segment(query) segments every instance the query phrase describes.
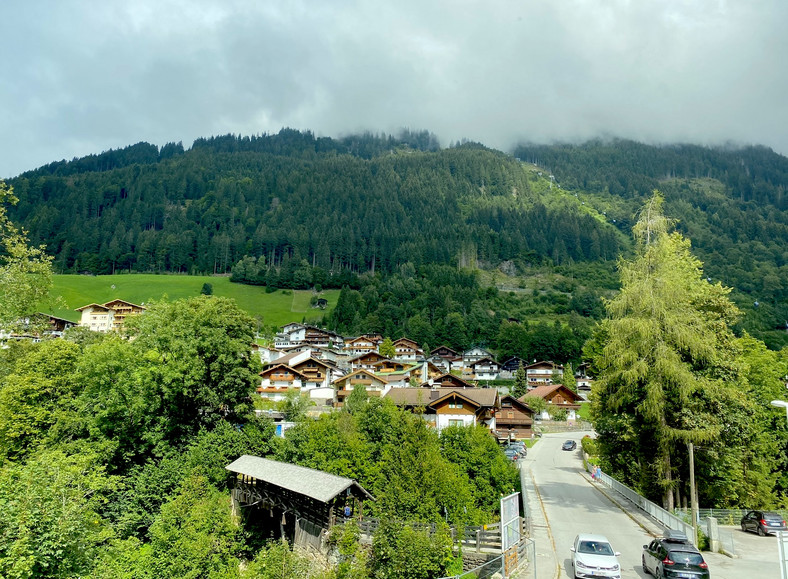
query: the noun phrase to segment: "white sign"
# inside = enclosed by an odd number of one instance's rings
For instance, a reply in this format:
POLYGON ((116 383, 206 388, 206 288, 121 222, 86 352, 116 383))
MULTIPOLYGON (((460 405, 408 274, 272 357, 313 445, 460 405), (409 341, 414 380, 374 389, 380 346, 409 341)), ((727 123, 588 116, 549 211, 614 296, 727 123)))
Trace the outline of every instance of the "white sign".
POLYGON ((777 532, 778 541, 779 557, 781 573, 781 579, 788 579, 788 532, 782 531, 777 532))
POLYGON ((500 499, 502 552, 506 552, 511 547, 519 542, 520 538, 520 524, 519 519, 520 513, 519 509, 520 499, 520 493, 516 492, 500 499))

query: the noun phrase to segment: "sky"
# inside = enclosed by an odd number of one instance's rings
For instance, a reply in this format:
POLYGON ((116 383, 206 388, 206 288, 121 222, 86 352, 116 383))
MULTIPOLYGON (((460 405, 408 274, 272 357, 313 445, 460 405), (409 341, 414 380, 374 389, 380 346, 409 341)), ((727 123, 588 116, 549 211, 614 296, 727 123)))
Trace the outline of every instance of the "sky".
POLYGON ((760 144, 788 156, 788 3, 784 0, 313 0, 4 0, 0 8, 0 178, 8 178, 51 162, 99 153, 144 141, 160 146, 179 141, 188 149, 196 138, 223 134, 260 135, 288 127, 336 137, 362 131, 396 133, 402 128, 432 131, 444 146, 466 138, 506 151, 519 142, 577 142, 596 137, 622 137, 649 143, 760 144))

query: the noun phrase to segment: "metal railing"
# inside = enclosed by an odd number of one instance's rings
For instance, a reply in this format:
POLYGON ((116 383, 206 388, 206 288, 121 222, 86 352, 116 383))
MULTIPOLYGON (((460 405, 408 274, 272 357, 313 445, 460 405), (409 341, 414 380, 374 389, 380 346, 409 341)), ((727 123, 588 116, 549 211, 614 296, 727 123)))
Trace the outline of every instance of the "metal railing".
POLYGON ((697 539, 692 524, 688 523, 647 499, 625 485, 617 481, 605 473, 599 473, 602 474, 598 479, 601 483, 615 491, 626 498, 657 521, 668 528, 684 532, 693 544, 697 545, 697 539))
MULTIPOLYGON (((738 526, 743 516, 751 510, 749 509, 730 509, 708 508, 698 508, 699 521, 702 521, 710 517, 717 519, 720 525, 729 525, 738 526)), ((678 516, 690 521, 690 509, 684 508, 675 508, 674 513, 678 516)), ((782 515, 784 519, 788 520, 788 510, 782 509, 774 509, 770 511, 776 512, 782 515)))

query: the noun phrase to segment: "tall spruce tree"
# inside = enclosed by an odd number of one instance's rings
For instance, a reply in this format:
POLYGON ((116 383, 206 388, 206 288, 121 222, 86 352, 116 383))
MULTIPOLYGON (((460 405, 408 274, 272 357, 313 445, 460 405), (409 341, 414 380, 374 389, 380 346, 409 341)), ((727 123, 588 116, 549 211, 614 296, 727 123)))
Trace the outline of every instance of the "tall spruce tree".
POLYGON ((600 373, 593 408, 602 447, 613 471, 648 495, 661 497, 665 507, 672 510, 679 487, 677 465, 686 463, 687 443, 710 441, 719 435, 722 424, 704 402, 705 392, 724 387, 738 380, 730 326, 738 317, 738 310, 728 298, 729 289, 709 283, 703 276, 700 261, 690 253, 690 241, 671 231, 672 222, 662 214, 662 197, 656 190, 643 209, 633 230, 636 243, 635 259, 620 261, 621 292, 606 304, 608 315, 599 334, 604 345, 594 362, 600 373))

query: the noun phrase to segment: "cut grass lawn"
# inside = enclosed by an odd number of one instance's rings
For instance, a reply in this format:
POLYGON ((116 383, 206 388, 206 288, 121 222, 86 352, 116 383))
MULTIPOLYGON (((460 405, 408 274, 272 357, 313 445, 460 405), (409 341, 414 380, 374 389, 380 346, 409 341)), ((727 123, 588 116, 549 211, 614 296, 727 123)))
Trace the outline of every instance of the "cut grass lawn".
POLYGON ((120 299, 141 305, 158 300, 170 301, 200 295, 204 283, 212 284, 213 295, 234 299, 238 306, 267 326, 280 326, 290 322, 300 322, 304 320, 317 320, 329 314, 336 304, 340 290, 326 290, 319 294, 329 302, 325 310, 313 309, 309 303, 314 292, 307 290, 279 290, 267 294, 264 287, 231 283, 227 277, 141 274, 124 274, 101 276, 64 275, 53 276, 52 297, 62 297, 66 307, 51 307, 46 304, 40 305, 39 310, 68 320, 79 321, 80 315, 75 309, 91 303, 104 303, 113 299, 120 299))

